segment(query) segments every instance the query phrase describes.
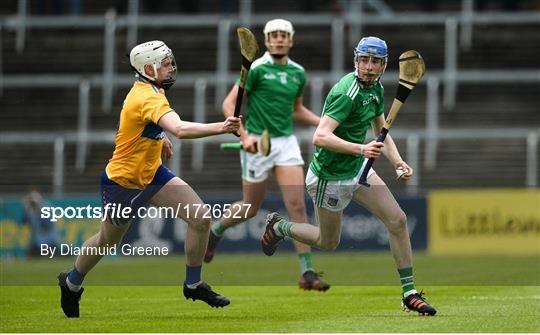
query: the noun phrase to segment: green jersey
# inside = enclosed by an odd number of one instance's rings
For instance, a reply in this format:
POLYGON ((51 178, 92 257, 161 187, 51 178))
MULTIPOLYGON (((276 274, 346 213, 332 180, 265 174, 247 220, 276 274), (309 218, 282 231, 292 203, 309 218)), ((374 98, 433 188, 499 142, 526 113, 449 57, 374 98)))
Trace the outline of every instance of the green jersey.
MULTIPOLYGON (((353 71, 346 75, 337 83, 333 87, 327 96, 322 114, 334 118, 340 125, 334 130, 334 134, 344 140, 355 143, 364 143, 367 131, 371 126, 371 121, 375 118, 384 113, 384 90, 379 81, 370 88, 363 88, 356 75, 353 71)), ((340 153, 317 147, 310 168, 318 178, 328 180, 344 180, 354 178, 361 169, 364 157, 340 153)))
POLYGON ((292 115, 296 98, 303 96, 303 90, 306 79, 305 71, 303 67, 289 59, 288 64, 274 64, 272 57, 267 51, 262 57, 254 61, 249 72, 245 88, 248 98, 248 110, 247 115, 246 128, 250 133, 261 134, 266 129, 268 129, 271 137, 287 136, 292 134, 292 115))

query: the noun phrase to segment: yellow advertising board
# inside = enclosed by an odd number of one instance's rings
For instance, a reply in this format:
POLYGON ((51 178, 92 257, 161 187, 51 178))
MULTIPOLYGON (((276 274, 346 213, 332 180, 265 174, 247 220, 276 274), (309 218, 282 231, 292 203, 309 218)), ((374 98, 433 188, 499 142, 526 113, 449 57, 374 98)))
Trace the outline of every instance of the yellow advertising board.
POLYGON ((431 254, 533 254, 540 255, 540 189, 468 189, 431 191, 428 197, 428 249, 431 254))

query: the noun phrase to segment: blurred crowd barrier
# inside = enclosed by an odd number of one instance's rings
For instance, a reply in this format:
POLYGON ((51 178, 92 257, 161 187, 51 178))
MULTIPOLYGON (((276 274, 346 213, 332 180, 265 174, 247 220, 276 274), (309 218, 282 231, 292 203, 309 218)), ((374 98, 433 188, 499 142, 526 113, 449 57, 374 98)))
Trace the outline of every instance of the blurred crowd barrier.
MULTIPOLYGON (((540 255, 540 189, 461 189, 431 191, 427 195, 397 196, 398 201, 408 216, 408 223, 413 250, 425 250, 436 255, 455 254, 507 254, 540 255)), ((344 211, 341 243, 337 251, 388 250, 388 234, 383 224, 359 205, 352 204, 344 211)), ((186 235, 186 224, 180 219, 147 217, 134 220, 123 242, 136 247, 165 247, 174 252, 182 254, 186 235)), ((25 208, 21 198, 6 198, 0 200, 0 256, 7 257, 43 256, 30 254, 34 242, 31 225, 24 224, 25 208)), ((272 194, 265 201, 259 213, 245 224, 239 225, 227 231, 220 245, 220 251, 260 251, 260 237, 264 229, 264 217, 270 212, 276 211, 286 214, 279 196, 272 194)), ((100 219, 86 216, 83 212, 82 217, 62 218, 50 223, 54 225, 58 243, 77 247, 99 230, 100 219)), ((81 208, 102 206, 98 197, 67 197, 46 199, 48 206, 81 208)), ((223 205, 233 203, 240 195, 212 193, 202 197, 213 208, 208 215, 215 216, 222 214, 223 205)), ((308 212, 310 223, 314 223, 312 203, 308 201, 308 212)), ((283 249, 292 251, 292 243, 285 243, 283 249)))

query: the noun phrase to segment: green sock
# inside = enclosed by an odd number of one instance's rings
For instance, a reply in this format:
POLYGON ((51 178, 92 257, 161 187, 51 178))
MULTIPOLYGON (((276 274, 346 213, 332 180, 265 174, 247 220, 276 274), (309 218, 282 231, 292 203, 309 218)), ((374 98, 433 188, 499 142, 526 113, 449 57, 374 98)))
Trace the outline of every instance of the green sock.
POLYGON ((413 271, 412 267, 410 267, 406 268, 398 269, 402 286, 403 293, 404 295, 412 291, 416 291, 413 278, 413 271))
POLYGON ((274 224, 274 229, 279 236, 285 236, 292 237, 291 232, 291 228, 293 224, 284 219, 281 219, 280 221, 274 224))
POLYGON ((211 228, 214 234, 220 236, 224 233, 223 232, 228 228, 223 226, 222 226, 220 221, 216 221, 212 226, 211 228))
POLYGON ((300 263, 301 271, 302 274, 309 270, 313 270, 313 266, 312 262, 311 253, 307 252, 306 253, 302 253, 298 254, 300 263))

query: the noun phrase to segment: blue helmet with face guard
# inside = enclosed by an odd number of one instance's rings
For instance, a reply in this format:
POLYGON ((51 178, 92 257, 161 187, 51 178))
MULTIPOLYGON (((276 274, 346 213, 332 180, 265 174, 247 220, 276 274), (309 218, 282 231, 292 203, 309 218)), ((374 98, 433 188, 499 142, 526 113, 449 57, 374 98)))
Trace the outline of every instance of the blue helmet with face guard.
POLYGON ((388 58, 388 50, 387 45, 385 41, 377 37, 369 36, 370 37, 365 37, 361 39, 354 51, 355 57, 355 61, 357 61, 360 55, 371 56, 383 58, 385 63, 388 58))
POLYGON ((375 77, 371 78, 369 80, 365 79, 363 81, 361 77, 365 77, 367 72, 364 70, 362 70, 357 67, 357 73, 361 81, 364 85, 371 86, 380 79, 385 70, 387 65, 388 55, 388 49, 387 45, 385 41, 377 37, 369 36, 370 37, 365 37, 360 40, 354 51, 354 56, 355 66, 357 66, 360 59, 360 57, 364 57, 377 58, 381 60, 382 67, 380 71, 375 73, 375 77))

